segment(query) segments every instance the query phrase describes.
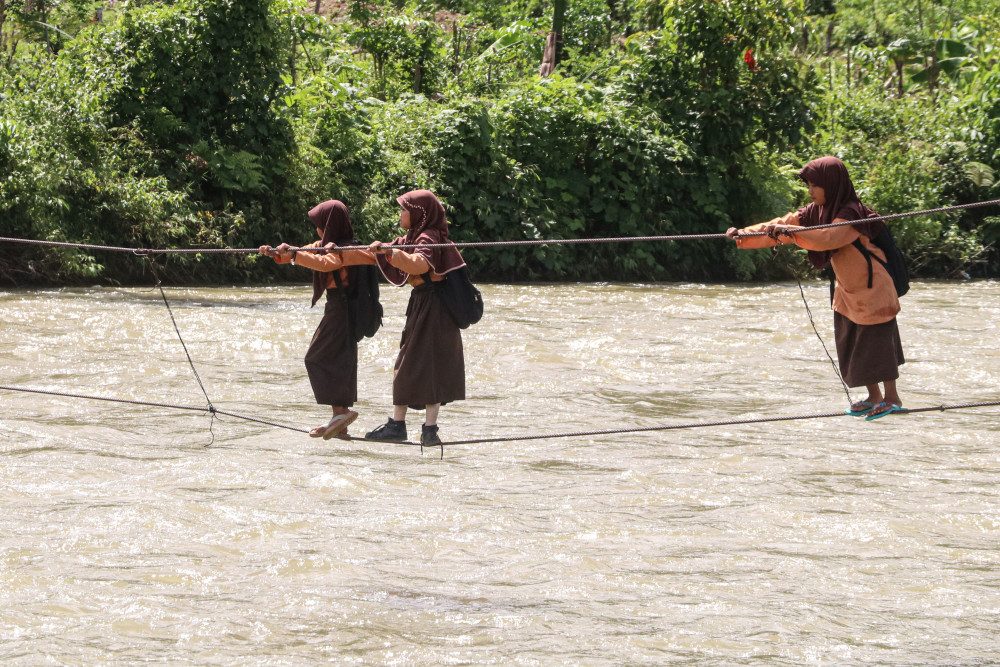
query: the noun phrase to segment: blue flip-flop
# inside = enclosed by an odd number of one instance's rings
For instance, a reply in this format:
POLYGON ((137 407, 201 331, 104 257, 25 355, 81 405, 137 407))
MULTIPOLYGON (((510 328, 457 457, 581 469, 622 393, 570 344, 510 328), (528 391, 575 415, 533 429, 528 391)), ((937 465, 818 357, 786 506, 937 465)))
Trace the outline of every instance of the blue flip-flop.
POLYGON ((860 401, 853 404, 845 410, 845 414, 852 416, 863 416, 868 414, 875 406, 875 404, 868 401, 860 401), (852 408, 856 405, 861 406, 861 409, 856 410, 852 408))
POLYGON ((887 410, 876 414, 870 414, 864 419, 867 421, 875 420, 893 413, 905 413, 907 410, 901 406, 883 401, 872 409, 889 406, 887 410))

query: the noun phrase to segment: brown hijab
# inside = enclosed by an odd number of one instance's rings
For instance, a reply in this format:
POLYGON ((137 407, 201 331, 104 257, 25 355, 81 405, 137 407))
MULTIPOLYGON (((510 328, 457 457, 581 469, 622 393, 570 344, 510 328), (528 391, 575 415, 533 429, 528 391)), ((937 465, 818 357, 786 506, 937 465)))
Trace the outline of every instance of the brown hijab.
MULTIPOLYGON (((878 217, 876 213, 862 203, 857 195, 847 169, 843 162, 836 157, 828 156, 811 161, 799 171, 798 177, 805 182, 810 182, 824 189, 826 202, 822 207, 812 203, 797 212, 800 224, 806 227, 831 224, 836 218, 851 221, 874 217, 878 217)), ((816 269, 825 268, 829 263, 834 251, 810 251, 807 256, 816 269)), ((877 221, 870 223, 855 225, 857 231, 873 239, 882 229, 883 222, 877 221)))
MULTIPOLYGON (((444 207, 434 194, 427 190, 415 190, 407 193, 397 198, 397 202, 410 213, 410 227, 405 236, 397 237, 389 245, 449 244, 447 247, 421 247, 407 251, 424 258, 434 272, 442 275, 466 265, 458 249, 451 244, 448 234, 448 226, 444 207)), ((376 255, 380 269, 389 282, 398 286, 402 285, 407 281, 408 273, 390 265, 386 255, 376 255)))
MULTIPOLYGON (((341 202, 337 200, 329 200, 319 204, 309 211, 308 216, 317 229, 322 230, 322 247, 331 241, 339 246, 344 245, 355 245, 353 228, 347 207, 341 202)), ((323 294, 327 286, 328 276, 327 272, 314 271, 312 305, 314 306, 323 294)))

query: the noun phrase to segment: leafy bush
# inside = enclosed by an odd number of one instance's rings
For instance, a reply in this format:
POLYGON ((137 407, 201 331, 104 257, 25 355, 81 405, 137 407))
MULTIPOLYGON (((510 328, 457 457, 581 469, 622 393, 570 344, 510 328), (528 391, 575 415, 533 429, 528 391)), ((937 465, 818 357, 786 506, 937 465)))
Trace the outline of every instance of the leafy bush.
MULTIPOLYGON (((335 197, 349 204, 361 240, 398 235, 396 196, 409 189, 430 188, 445 200, 456 241, 714 233, 778 215, 803 204, 804 191, 793 174, 810 158, 832 153, 847 161, 864 200, 883 214, 1000 197, 1000 80, 994 24, 984 0, 956 0, 955 6, 927 8, 935 28, 914 24, 910 7, 895 0, 875 6, 838 0, 807 3, 810 14, 783 1, 583 0, 567 5, 563 63, 544 81, 537 74, 553 9, 551 0, 490 3, 473 0, 353 0, 348 15, 332 20, 312 14, 312 0, 192 0, 117 4, 113 19, 90 26, 92 4, 79 0, 31 3, 45 17, 12 10, 0 21, 0 222, 6 235, 122 246, 241 246, 313 240, 305 212, 318 201, 335 197)), ((480 279, 760 279, 789 271, 767 253, 738 253, 728 242, 702 242, 512 247, 468 252, 480 279)), ((919 275, 995 274, 1000 268, 996 210, 981 209, 892 223, 919 275)), ((6 281, 145 280, 132 256, 0 246, 0 268, 6 281)), ((299 279, 251 256, 214 255, 210 263, 191 256, 171 258, 166 275, 175 280, 299 279)))

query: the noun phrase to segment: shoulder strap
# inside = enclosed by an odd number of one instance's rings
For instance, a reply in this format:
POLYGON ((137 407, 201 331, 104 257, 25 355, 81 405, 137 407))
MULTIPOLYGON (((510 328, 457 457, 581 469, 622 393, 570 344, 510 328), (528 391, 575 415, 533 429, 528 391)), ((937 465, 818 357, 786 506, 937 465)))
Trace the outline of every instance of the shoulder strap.
POLYGON ((868 288, 871 288, 873 284, 873 278, 872 259, 877 261, 892 275, 888 263, 869 251, 859 238, 854 240, 852 244, 865 256, 868 264, 868 271, 869 275, 868 282, 868 288))
POLYGON ((866 259, 868 268, 868 282, 867 287, 870 289, 873 285, 873 278, 872 255, 864 246, 860 238, 853 240, 852 245, 858 249, 866 259))
POLYGON ((348 297, 346 291, 344 288, 340 274, 340 270, 335 270, 332 272, 338 293, 344 298, 348 297))

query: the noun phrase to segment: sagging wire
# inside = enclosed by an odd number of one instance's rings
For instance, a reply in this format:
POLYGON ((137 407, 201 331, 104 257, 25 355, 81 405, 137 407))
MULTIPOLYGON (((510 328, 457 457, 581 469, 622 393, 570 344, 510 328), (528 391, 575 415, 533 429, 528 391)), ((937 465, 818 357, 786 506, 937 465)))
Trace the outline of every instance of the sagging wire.
MULTIPOLYGON (((853 405, 854 401, 850 394, 849 388, 844 379, 837 364, 829 350, 815 323, 811 309, 807 300, 798 270, 785 257, 781 257, 782 262, 786 267, 795 279, 811 326, 815 335, 820 342, 833 368, 835 373, 843 388, 847 397, 848 405, 853 405)), ((779 258, 780 247, 773 247, 772 252, 774 258, 779 258)))

